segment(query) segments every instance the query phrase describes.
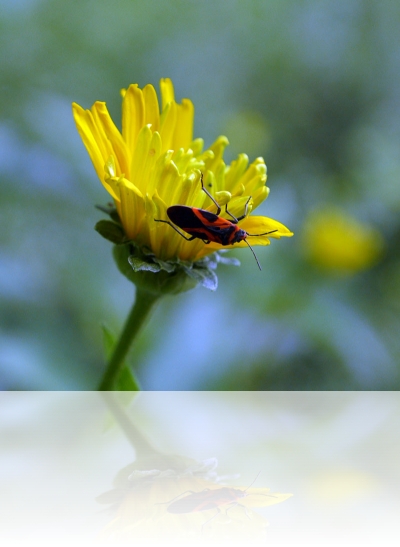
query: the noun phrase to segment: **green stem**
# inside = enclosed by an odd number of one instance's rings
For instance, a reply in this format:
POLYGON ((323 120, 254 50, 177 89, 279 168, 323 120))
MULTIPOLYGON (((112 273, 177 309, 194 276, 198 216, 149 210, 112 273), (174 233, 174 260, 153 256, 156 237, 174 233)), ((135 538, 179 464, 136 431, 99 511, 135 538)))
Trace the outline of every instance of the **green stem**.
MULTIPOLYGON (((133 341, 148 317, 155 303, 160 296, 137 288, 135 302, 127 319, 121 335, 108 362, 107 368, 99 385, 98 391, 111 391, 115 390, 115 386, 120 373, 124 366, 124 360, 128 352, 133 341)), ((138 392, 140 388, 134 378, 138 392)))
POLYGON ((123 406, 118 399, 119 392, 104 391, 101 395, 118 423, 133 447, 135 451, 136 459, 145 459, 160 454, 150 443, 147 439, 139 430, 133 422, 123 406))

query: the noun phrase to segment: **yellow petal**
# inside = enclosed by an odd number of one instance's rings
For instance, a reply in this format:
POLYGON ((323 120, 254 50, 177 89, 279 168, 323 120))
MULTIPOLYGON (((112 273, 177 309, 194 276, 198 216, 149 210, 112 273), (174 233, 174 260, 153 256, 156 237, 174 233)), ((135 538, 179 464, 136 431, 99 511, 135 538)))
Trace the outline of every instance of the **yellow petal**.
MULTIPOLYGON (((224 151, 229 142, 227 138, 223 136, 221 136, 211 145, 210 149, 215 155, 209 159, 205 161, 205 170, 215 171, 217 166, 222 160, 224 151)), ((227 188, 229 191, 231 189, 227 188)))
POLYGON ((245 172, 249 162, 249 157, 245 154, 240 154, 237 159, 233 161, 227 169, 226 175, 225 184, 226 189, 230 191, 234 194, 236 194, 236 186, 240 184, 240 180, 245 172))
POLYGON ((147 218, 151 219, 150 222, 150 240, 151 248, 157 256, 163 259, 174 258, 169 252, 169 247, 171 239, 171 236, 180 235, 173 233, 172 235, 173 230, 168 224, 161 222, 156 222, 155 219, 160 220, 168 220, 166 203, 160 198, 157 192, 148 200, 153 204, 150 208, 150 204, 146 205, 146 212, 147 218), (148 216, 152 214, 153 212, 153 216, 148 216))
POLYGON ((193 177, 185 177, 179 185, 179 192, 175 192, 174 195, 173 200, 176 201, 176 204, 187 205, 191 206, 194 196, 197 192, 197 184, 194 182, 193 177))
POLYGON ((246 496, 241 499, 240 503, 247 507, 262 507, 274 505, 283 502, 294 495, 290 493, 286 493, 272 492, 267 488, 249 488, 246 492, 246 496))
POLYGON ((232 198, 232 196, 230 192, 226 191, 220 191, 215 194, 215 198, 217 202, 221 207, 228 203, 232 198))
POLYGON ((151 140, 147 152, 147 156, 143 166, 144 172, 142 178, 142 183, 141 188, 144 193, 153 194, 157 187, 158 181, 155 175, 155 169, 161 153, 162 144, 160 134, 157 132, 153 132, 151 140))
POLYGON ((229 190, 226 186, 226 167, 225 163, 222 159, 216 164, 215 169, 215 182, 214 191, 215 193, 219 191, 229 191, 229 190))
POLYGON ((107 146, 108 153, 106 159, 112 154, 116 160, 117 174, 127 173, 129 168, 129 164, 127 161, 127 152, 126 145, 121 134, 111 119, 106 106, 104 102, 97 102, 93 105, 92 110, 93 118, 101 135, 104 142, 107 146))
POLYGON ((257 191, 252 193, 252 209, 254 209, 258 207, 268 196, 270 191, 268 187, 264 185, 262 187, 257 190, 257 191))
POLYGON ((172 148, 176 150, 180 148, 189 148, 191 141, 192 143, 193 135, 194 107, 192 102, 188 99, 183 99, 182 104, 178 105, 176 126, 174 135, 172 148))
POLYGON ((177 106, 175 102, 169 102, 163 110, 161 117, 160 124, 160 133, 162 141, 162 147, 163 151, 173 150, 173 141, 174 133, 176 125, 177 117, 177 106))
POLYGON ((145 111, 144 122, 145 125, 151 124, 152 131, 158 131, 160 126, 159 104, 156 92, 152 85, 146 85, 143 90, 143 95, 145 107, 145 111))
POLYGON ((130 183, 125 179, 120 179, 119 184, 121 207, 120 211, 121 219, 126 234, 129 239, 136 240, 138 235, 140 232, 141 225, 145 215, 144 199, 140 192, 130 183))
POLYGON ((204 145, 204 140, 200 138, 197 138, 190 143, 190 148, 192 149, 193 153, 195 156, 199 156, 202 152, 204 145))
POLYGON ((265 237, 270 238, 290 237, 294 234, 288 228, 281 223, 273 219, 262 216, 249 216, 240 223, 240 227, 250 234, 262 234, 268 232, 272 232, 267 236, 250 238, 251 245, 252 244, 269 244, 261 241, 265 240, 265 237), (260 240, 260 243, 256 242, 260 240))
POLYGON ((165 78, 160 80, 160 85, 162 100, 162 110, 164 111, 165 108, 167 104, 174 101, 174 90, 173 85, 171 79, 167 78, 165 78))
POLYGON ((108 192, 110 193, 113 198, 115 202, 120 202, 120 198, 118 181, 119 179, 116 175, 115 161, 113 156, 110 156, 106 163, 104 167, 104 181, 103 183, 108 192))
POLYGON ((245 174, 241 177, 240 181, 245 187, 245 192, 251 195, 252 191, 258 186, 264 185, 267 179, 266 172, 266 168, 265 164, 261 158, 261 162, 257 160, 251 164, 245 174))
POLYGON ((93 116, 90 110, 85 110, 74 102, 72 106, 74 119, 79 133, 92 161, 96 171, 101 181, 104 181, 104 166, 106 159, 110 156, 109 149, 101 136, 93 119, 93 116))
MULTIPOLYGON (((194 165, 193 164, 193 151, 190 149, 179 148, 173 155, 173 160, 180 172, 185 172, 190 171, 190 164, 194 165)), ((197 163, 195 159, 195 163, 197 163)))
POLYGON ((157 184, 153 184, 157 191, 159 196, 169 205, 177 204, 174 200, 175 192, 180 192, 178 187, 180 181, 178 169, 172 160, 172 150, 161 155, 157 161, 153 171, 153 176, 157 184))
POLYGON ((145 105, 142 90, 139 89, 137 84, 132 84, 126 91, 123 98, 122 109, 122 135, 130 154, 133 154, 139 132, 144 124, 144 115, 145 105))
POLYGON ((148 182, 144 179, 145 171, 145 167, 146 163, 149 158, 149 153, 153 135, 149 126, 144 126, 139 133, 130 168, 130 173, 129 180, 145 193, 146 183, 148 182))

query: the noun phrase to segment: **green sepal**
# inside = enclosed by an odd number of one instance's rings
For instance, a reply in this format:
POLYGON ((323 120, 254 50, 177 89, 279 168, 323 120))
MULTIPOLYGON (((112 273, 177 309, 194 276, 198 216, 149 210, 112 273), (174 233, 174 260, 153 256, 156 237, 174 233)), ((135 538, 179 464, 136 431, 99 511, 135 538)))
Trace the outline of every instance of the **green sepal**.
POLYGON ((109 215, 111 219, 112 220, 117 223, 121 225, 121 221, 117 211, 115 207, 111 204, 110 205, 106 207, 107 206, 96 205, 95 207, 99 210, 109 215))
POLYGON ((222 255, 227 252, 229 251, 227 250, 221 250, 216 253, 218 263, 231 266, 240 266, 241 264, 240 260, 234 257, 226 257, 222 255))
POLYGON ((95 229, 101 236, 115 244, 120 244, 124 241, 125 235, 122 226, 110 220, 100 220, 95 224, 95 229))
POLYGON ((175 264, 165 261, 163 261, 155 257, 153 257, 154 262, 159 266, 161 270, 163 270, 169 273, 173 273, 175 270, 175 264))
POLYGON ((132 243, 115 245, 113 249, 113 255, 119 270, 125 276, 137 286, 148 292, 158 295, 169 294, 177 294, 192 289, 197 285, 197 281, 187 275, 183 268, 176 268, 172 271, 169 263, 165 266, 162 261, 158 261, 153 255, 147 254, 141 249, 132 243))
POLYGON ((215 291, 218 286, 218 279, 215 271, 219 264, 240 265, 239 261, 235 258, 226 258, 220 255, 220 252, 215 252, 195 262, 184 261, 177 259, 168 261, 164 261, 158 258, 148 249, 139 247, 132 242, 114 246, 113 253, 119 269, 127 278, 138 286, 149 292, 156 294, 175 294, 189 290, 200 284, 206 288, 215 291))
POLYGON ((186 271, 187 275, 191 277, 207 289, 215 291, 218 286, 218 278, 214 271, 210 268, 204 267, 206 268, 198 268, 200 267, 192 268, 188 268, 183 266, 184 270, 186 271))
POLYGON ((162 268, 157 264, 156 263, 152 263, 145 261, 140 258, 139 258, 132 255, 128 257, 128 261, 132 268, 134 272, 147 271, 154 273, 156 273, 160 272, 162 268))

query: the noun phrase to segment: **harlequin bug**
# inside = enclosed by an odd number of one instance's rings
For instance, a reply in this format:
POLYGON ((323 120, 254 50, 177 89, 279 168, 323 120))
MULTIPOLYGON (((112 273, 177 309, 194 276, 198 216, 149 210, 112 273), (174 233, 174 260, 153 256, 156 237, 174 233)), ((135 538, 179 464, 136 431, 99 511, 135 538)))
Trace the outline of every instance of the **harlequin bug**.
MULTIPOLYGON (((167 508, 167 512, 175 514, 180 514, 205 511, 209 510, 216 509, 215 515, 205 522, 202 527, 211 521, 221 512, 220 507, 231 505, 232 507, 239 504, 239 500, 247 496, 247 491, 258 478, 259 474, 245 490, 228 487, 223 487, 216 489, 205 489, 199 492, 194 492, 190 491, 189 494, 183 497, 178 496, 179 499, 172 500, 167 508)), ((271 494, 261 494, 266 496, 277 497, 271 494)))
POLYGON ((226 214, 230 216, 232 220, 225 219, 219 216, 221 212, 221 207, 205 187, 203 180, 203 173, 200 178, 202 189, 213 202, 216 206, 217 210, 215 214, 203 209, 181 205, 170 206, 166 211, 170 221, 158 219, 153 220, 168 224, 187 241, 191 241, 197 238, 201 239, 208 245, 211 241, 225 246, 244 241, 252 251, 260 271, 261 266, 253 249, 247 240, 248 237, 258 237, 270 234, 278 230, 274 230, 260 234, 250 234, 238 226, 238 222, 244 219, 247 216, 248 206, 252 196, 249 197, 245 205, 244 214, 237 218, 229 211, 226 203, 225 208, 226 214), (184 230, 191 237, 188 237, 180 230, 184 230))
POLYGON ((187 495, 173 502, 168 506, 167 511, 174 514, 183 513, 198 512, 216 509, 219 511, 220 506, 236 503, 238 499, 242 498, 246 496, 246 491, 238 489, 226 487, 216 489, 208 489, 198 492, 191 492, 187 495))

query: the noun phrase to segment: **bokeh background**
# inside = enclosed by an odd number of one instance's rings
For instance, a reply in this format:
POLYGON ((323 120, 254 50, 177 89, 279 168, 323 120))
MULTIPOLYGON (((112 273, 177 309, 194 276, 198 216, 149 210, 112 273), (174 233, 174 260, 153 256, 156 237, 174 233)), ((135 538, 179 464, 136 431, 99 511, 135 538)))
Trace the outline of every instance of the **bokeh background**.
POLYGON ((195 137, 203 137, 207 147, 222 133, 229 138, 228 160, 245 151, 252 160, 261 154, 267 162, 271 193, 259 212, 282 222, 294 231, 296 236, 256 248, 263 270, 260 274, 249 250, 231 251, 243 263, 240 268, 219 266, 219 288, 215 294, 202 288, 161 302, 130 355, 145 390, 319 390, 400 389, 400 260, 399 251, 400 225, 400 3, 389 0, 215 0, 192 1, 78 0, 1 0, 0 21, 0 134, 1 220, 0 291, 1 295, 0 388, 7 390, 94 390, 104 367, 101 322, 118 334, 134 298, 134 288, 117 271, 111 256, 111 246, 92 229, 102 215, 93 207, 108 200, 77 133, 71 114, 72 100, 88 108, 97 100, 104 100, 118 125, 120 117, 120 89, 133 83, 158 85, 160 77, 173 78, 177 100, 187 96, 196 104, 195 137))

